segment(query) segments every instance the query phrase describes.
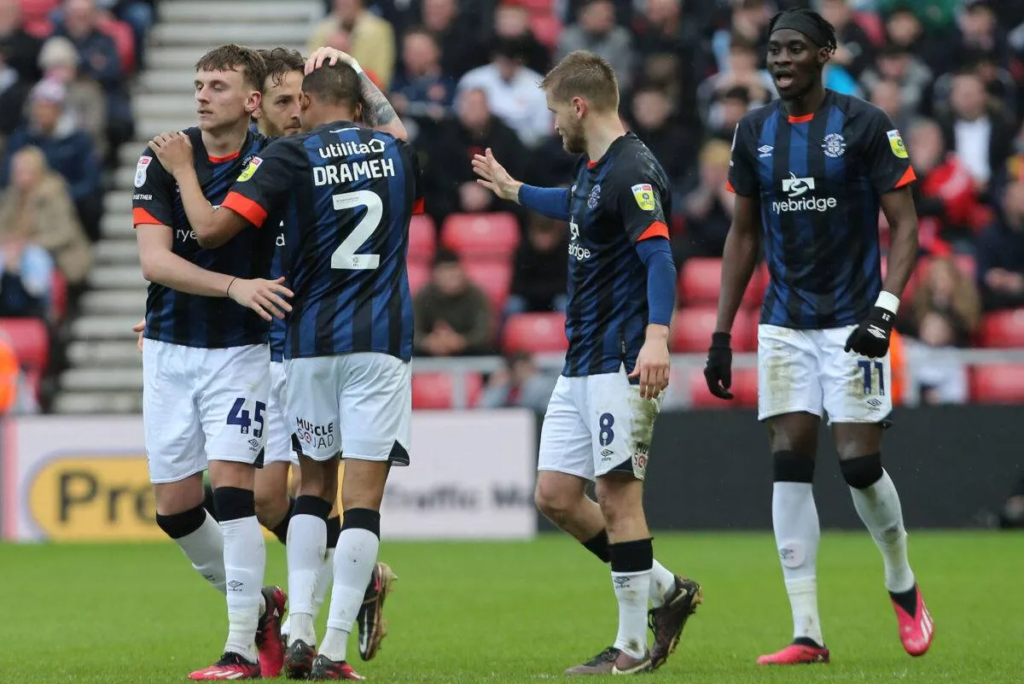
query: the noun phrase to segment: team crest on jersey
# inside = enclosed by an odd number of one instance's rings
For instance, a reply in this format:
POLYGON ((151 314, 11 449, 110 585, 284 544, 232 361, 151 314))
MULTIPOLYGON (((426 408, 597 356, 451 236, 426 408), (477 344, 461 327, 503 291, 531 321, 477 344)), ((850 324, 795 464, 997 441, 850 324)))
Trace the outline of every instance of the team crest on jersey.
POLYGON ((899 132, 897 129, 887 131, 887 135, 891 150, 896 157, 903 159, 907 159, 909 155, 899 132))
POLYGON ((149 156, 141 156, 138 162, 134 182, 134 186, 137 188, 141 188, 146 183, 148 168, 151 163, 153 158, 149 156))
POLYGON ((237 182, 244 182, 250 180, 262 162, 261 158, 257 156, 251 159, 248 164, 237 179, 237 182))
POLYGON ((655 199, 652 184, 634 184, 631 189, 639 207, 645 211, 653 211, 655 208, 655 199))
POLYGON ((591 209, 595 209, 600 201, 601 188, 600 184, 596 184, 593 188, 588 199, 588 207, 591 209))
POLYGON ((826 135, 823 141, 822 148, 827 156, 834 158, 839 158, 845 153, 846 145, 844 137, 838 133, 831 133, 826 135))

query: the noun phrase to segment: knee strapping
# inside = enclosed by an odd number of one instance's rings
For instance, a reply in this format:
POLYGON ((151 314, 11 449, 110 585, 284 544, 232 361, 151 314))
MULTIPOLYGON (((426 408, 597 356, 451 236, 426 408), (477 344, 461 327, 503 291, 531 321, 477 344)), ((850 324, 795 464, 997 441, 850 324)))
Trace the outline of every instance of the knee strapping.
POLYGON ((332 503, 317 496, 303 495, 296 499, 292 515, 311 515, 326 521, 332 507, 332 503))
POLYGON ((815 462, 813 457, 796 453, 792 451, 778 451, 773 453, 773 482, 789 482, 812 483, 814 478, 815 462))
POLYGON ((883 476, 884 472, 881 463, 881 457, 880 452, 851 459, 840 461, 840 468, 844 479, 849 486, 855 489, 865 489, 873 485, 883 476))
POLYGON ((165 516, 156 514, 156 524, 172 539, 179 539, 195 532, 203 525, 206 519, 207 512, 203 506, 198 506, 192 509, 182 512, 165 516))
POLYGON ((371 509, 359 508, 354 508, 345 511, 343 516, 342 531, 349 529, 365 529, 371 532, 379 538, 380 536, 380 512, 371 509))
POLYGON ((213 497, 218 521, 223 522, 250 517, 255 517, 255 499, 253 490, 231 487, 219 487, 214 490, 213 497))

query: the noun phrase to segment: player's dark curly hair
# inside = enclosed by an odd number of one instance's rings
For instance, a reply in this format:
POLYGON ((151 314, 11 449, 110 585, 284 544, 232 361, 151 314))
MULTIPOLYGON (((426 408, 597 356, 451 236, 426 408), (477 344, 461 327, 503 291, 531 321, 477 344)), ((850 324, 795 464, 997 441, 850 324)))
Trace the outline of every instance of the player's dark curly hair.
POLYGON ((813 10, 804 8, 793 8, 778 13, 771 18, 768 28, 769 36, 775 29, 776 25, 782 17, 793 18, 808 22, 812 25, 823 41, 819 46, 827 50, 830 57, 834 54, 838 46, 835 27, 817 12, 813 10))
POLYGON ((281 47, 270 49, 262 49, 256 50, 264 60, 266 67, 266 77, 272 79, 275 86, 280 86, 287 74, 293 72, 304 73, 305 61, 299 52, 281 47))

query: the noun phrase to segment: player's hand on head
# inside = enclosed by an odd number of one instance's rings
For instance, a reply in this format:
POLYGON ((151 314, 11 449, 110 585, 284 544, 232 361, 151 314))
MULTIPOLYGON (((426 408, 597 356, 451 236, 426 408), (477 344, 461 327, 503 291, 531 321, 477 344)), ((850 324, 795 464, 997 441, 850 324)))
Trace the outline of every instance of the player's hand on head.
POLYGON ((732 363, 731 337, 730 333, 715 332, 712 336, 712 342, 709 350, 704 373, 709 392, 716 397, 728 400, 733 398, 733 394, 729 391, 732 381, 731 367, 732 363))
POLYGON ((305 74, 309 74, 322 67, 325 63, 330 66, 336 65, 339 61, 348 64, 354 68, 358 66, 358 62, 350 55, 337 49, 325 46, 318 48, 307 58, 305 66, 305 74))
POLYGON ((644 399, 655 399, 667 388, 671 366, 671 360, 668 348, 667 338, 649 336, 645 341, 638 355, 636 364, 629 376, 632 379, 639 379, 640 396, 644 399))
POLYGON ((472 162, 473 170, 479 177, 477 182, 494 193, 502 199, 516 201, 520 185, 494 157, 491 149, 487 148, 485 154, 475 154, 472 162))
POLYGON ((274 318, 284 319, 286 314, 293 309, 286 299, 293 297, 293 292, 283 284, 285 279, 282 277, 275 280, 258 279, 245 279, 237 278, 230 284, 227 290, 227 295, 237 303, 253 310, 268 322, 274 318))
POLYGON ((191 141, 186 134, 179 132, 172 133, 162 133, 154 137, 149 143, 164 168, 174 176, 181 172, 193 169, 194 159, 191 141))
POLYGON ((143 349, 144 331, 146 322, 144 317, 140 322, 132 326, 132 331, 138 333, 137 348, 141 353, 143 349))

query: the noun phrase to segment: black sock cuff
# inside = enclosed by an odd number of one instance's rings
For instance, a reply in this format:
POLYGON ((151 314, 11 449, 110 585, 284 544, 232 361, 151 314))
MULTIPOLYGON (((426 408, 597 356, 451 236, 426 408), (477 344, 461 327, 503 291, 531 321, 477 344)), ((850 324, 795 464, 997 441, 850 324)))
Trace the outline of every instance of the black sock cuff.
POLYGON ((316 496, 307 495, 303 495, 296 498, 292 515, 311 515, 322 520, 326 520, 332 507, 331 502, 316 496))
POLYGON ((342 531, 349 529, 365 529, 380 537, 380 512, 371 509, 359 508, 354 508, 344 511, 342 529, 342 531))
POLYGON ((857 489, 866 489, 880 480, 884 473, 881 462, 881 453, 875 453, 855 458, 840 461, 840 468, 844 479, 850 487, 857 489))
POLYGON ((773 482, 782 482, 813 483, 815 467, 815 459, 811 456, 804 455, 791 451, 778 451, 773 453, 773 482))
POLYGON ((225 522, 255 516, 255 500, 253 491, 234 487, 219 487, 214 490, 213 495, 215 507, 217 511, 219 522, 225 522))
POLYGON ((287 510, 285 516, 279 524, 270 530, 282 544, 287 544, 287 532, 290 521, 295 512, 295 499, 290 497, 289 498, 289 505, 287 510))
POLYGON ((651 570, 653 566, 653 541, 649 538, 639 540, 610 544, 608 548, 610 556, 612 572, 625 573, 643 572, 651 570))
POLYGON ((589 540, 582 543, 585 548, 599 558, 602 562, 607 563, 610 561, 609 542, 608 534, 606 529, 602 529, 599 533, 589 540))
POLYGON ((165 516, 156 514, 156 524, 172 539, 179 539, 195 532, 205 523, 207 512, 203 506, 198 506, 192 509, 182 512, 165 516))
POLYGON ((208 482, 204 486, 204 499, 203 506, 215 520, 218 519, 213 496, 213 489, 208 482))
POLYGON ((327 549, 333 549, 337 547, 338 539, 342 529, 340 516, 334 516, 332 517, 328 517, 326 522, 327 526, 327 549))

